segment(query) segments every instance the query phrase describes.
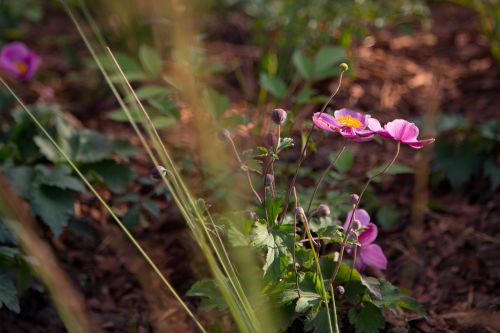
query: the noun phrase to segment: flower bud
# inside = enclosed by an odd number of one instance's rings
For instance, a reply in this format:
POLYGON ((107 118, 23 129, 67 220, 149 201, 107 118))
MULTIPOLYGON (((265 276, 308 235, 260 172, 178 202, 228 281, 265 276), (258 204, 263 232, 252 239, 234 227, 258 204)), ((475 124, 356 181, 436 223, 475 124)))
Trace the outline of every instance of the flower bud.
POLYGON ((321 217, 328 217, 330 214, 330 208, 325 204, 320 204, 316 212, 316 216, 321 217))
POLYGON ((227 129, 223 128, 218 133, 218 138, 222 141, 224 141, 230 138, 230 133, 227 129))
POLYGON ((345 288, 341 285, 337 286, 335 289, 335 293, 339 295, 343 295, 345 292, 345 288))
POLYGON ((265 138, 265 142, 266 147, 273 147, 273 148, 277 146, 278 142, 278 140, 277 136, 273 133, 268 133, 265 138))
POLYGON ((358 202, 359 198, 359 195, 355 194, 351 194, 349 198, 349 203, 353 205, 354 205, 358 202))
POLYGON ((281 109, 274 109, 271 114, 271 118, 275 124, 276 123, 277 125, 281 125, 286 121, 287 117, 287 114, 285 110, 281 109))
POLYGON ((266 186, 273 185, 274 183, 275 178, 274 177, 272 174, 266 174, 265 181, 266 186))
POLYGON ((303 221, 305 217, 305 213, 303 208, 301 207, 297 207, 296 209, 295 207, 294 214, 295 216, 298 221, 303 221))
POLYGON ((339 68, 343 71, 347 71, 349 67, 348 66, 346 63, 341 63, 339 66, 339 68))
POLYGON ((162 166, 155 166, 157 167, 153 167, 151 171, 151 178, 155 180, 161 180, 163 176, 166 176, 167 170, 162 166))
POLYGON ((362 226, 361 222, 360 221, 355 219, 355 220, 352 221, 351 225, 351 229, 352 231, 356 231, 360 229, 362 226))

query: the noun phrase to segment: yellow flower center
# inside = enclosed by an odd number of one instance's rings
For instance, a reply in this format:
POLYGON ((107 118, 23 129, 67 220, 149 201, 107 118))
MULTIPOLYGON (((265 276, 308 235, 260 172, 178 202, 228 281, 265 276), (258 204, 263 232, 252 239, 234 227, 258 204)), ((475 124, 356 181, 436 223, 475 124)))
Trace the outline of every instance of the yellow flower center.
POLYGON ((14 63, 15 67, 19 70, 20 74, 24 74, 28 71, 28 67, 25 62, 21 61, 15 61, 14 63))
POLYGON ((361 121, 356 118, 355 118, 350 115, 347 115, 339 117, 335 120, 341 124, 347 127, 353 128, 357 128, 361 126, 363 126, 362 125, 361 121))

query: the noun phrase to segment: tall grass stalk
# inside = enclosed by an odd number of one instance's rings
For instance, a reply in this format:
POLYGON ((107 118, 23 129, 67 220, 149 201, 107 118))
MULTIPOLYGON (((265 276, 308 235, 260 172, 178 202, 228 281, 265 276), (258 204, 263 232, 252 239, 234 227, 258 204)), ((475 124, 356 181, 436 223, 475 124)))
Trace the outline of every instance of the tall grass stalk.
POLYGON ((272 322, 263 318, 257 318, 253 306, 249 300, 223 242, 217 231, 215 223, 209 214, 207 219, 203 210, 197 205, 179 173, 146 110, 136 94, 109 48, 107 50, 116 67, 122 85, 128 97, 128 101, 134 103, 136 107, 131 109, 138 110, 142 124, 155 151, 150 148, 148 142, 135 122, 130 109, 124 101, 110 76, 106 71, 78 21, 71 10, 66 6, 69 15, 75 24, 80 34, 124 112, 127 116, 131 124, 154 165, 160 165, 157 155, 170 176, 162 175, 163 180, 171 192, 175 201, 193 234, 195 240, 205 257, 219 288, 240 331, 245 332, 257 332, 274 331, 272 322), (209 222, 214 229, 215 237, 209 227, 209 222))
POLYGON ((135 238, 128 230, 110 206, 106 202, 90 182, 71 159, 44 127, 15 92, 11 88, 1 77, 0 82, 3 84, 33 121, 42 132, 54 146, 59 153, 75 172, 98 200, 102 204, 124 233, 137 249, 151 267, 159 277, 163 283, 195 323, 202 332, 207 332, 192 312, 187 305, 177 293, 167 279, 135 238))

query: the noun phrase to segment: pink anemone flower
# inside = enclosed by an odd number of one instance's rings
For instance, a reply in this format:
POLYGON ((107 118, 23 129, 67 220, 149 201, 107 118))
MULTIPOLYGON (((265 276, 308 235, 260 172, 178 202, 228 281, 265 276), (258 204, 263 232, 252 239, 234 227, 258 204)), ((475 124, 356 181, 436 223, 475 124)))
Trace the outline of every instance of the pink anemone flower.
POLYGON ((25 43, 17 42, 13 42, 5 45, 0 52, 0 67, 2 68, 19 80, 28 80, 32 78, 41 63, 41 58, 35 53, 26 47, 25 43))
MULTIPOLYGON (((387 267, 387 259, 379 245, 373 243, 377 237, 378 233, 378 229, 376 225, 370 222, 370 215, 363 209, 357 209, 355 214, 354 219, 359 221, 361 225, 364 229, 357 238, 360 245, 357 252, 356 268, 361 271, 365 269, 366 266, 370 266, 385 270, 387 267)), ((351 210, 347 216, 346 220, 344 224, 344 229, 347 229, 349 221, 353 212, 351 210)))
POLYGON ((340 133, 341 135, 354 141, 368 141, 372 139, 374 133, 370 130, 366 130, 370 116, 366 115, 343 108, 334 112, 333 116, 326 113, 315 113, 313 116, 313 122, 317 127, 327 131, 340 133))
POLYGON ((402 119, 396 119, 392 121, 385 124, 383 129, 378 120, 372 118, 368 120, 368 126, 370 130, 379 135, 386 138, 391 138, 395 140, 406 144, 415 149, 419 149, 428 144, 432 143, 436 140, 433 138, 422 140, 418 140, 419 130, 417 126, 413 123, 402 119))

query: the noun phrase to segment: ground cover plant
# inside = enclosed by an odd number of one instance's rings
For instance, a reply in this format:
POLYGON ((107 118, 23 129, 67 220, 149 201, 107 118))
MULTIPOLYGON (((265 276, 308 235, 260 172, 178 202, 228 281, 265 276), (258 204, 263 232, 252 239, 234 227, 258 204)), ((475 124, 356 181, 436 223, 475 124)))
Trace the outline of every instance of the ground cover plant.
MULTIPOLYGON (((495 293, 496 199, 498 195, 498 123, 492 120, 494 81, 495 64, 487 50, 495 45, 479 34, 473 48, 457 54, 468 59, 466 72, 455 57, 416 60, 412 57, 436 51, 435 38, 446 44, 449 38, 427 29, 442 7, 458 16, 462 7, 407 1, 399 8, 385 2, 335 6, 331 11, 320 1, 290 6, 270 3, 269 12, 254 11, 255 2, 202 4, 167 2, 148 4, 132 0, 117 4, 54 0, 23 13, 17 5, 1 4, 8 28, 0 33, 0 102, 3 124, 0 133, 0 318, 6 331, 101 332, 351 332, 467 330, 496 330, 495 293), (38 41, 24 35, 45 20, 74 26, 74 31, 38 41), (226 18, 243 52, 219 41, 226 18), (471 91, 481 98, 455 98, 471 91), (359 31, 350 30, 353 21, 362 20, 359 31), (415 14, 428 16, 419 26, 415 14), (380 29, 387 21, 394 26, 380 29)), ((457 48, 468 43, 475 34, 459 28, 460 33, 451 39, 457 48)), ((491 39, 490 15, 479 19, 485 36, 491 39)))

